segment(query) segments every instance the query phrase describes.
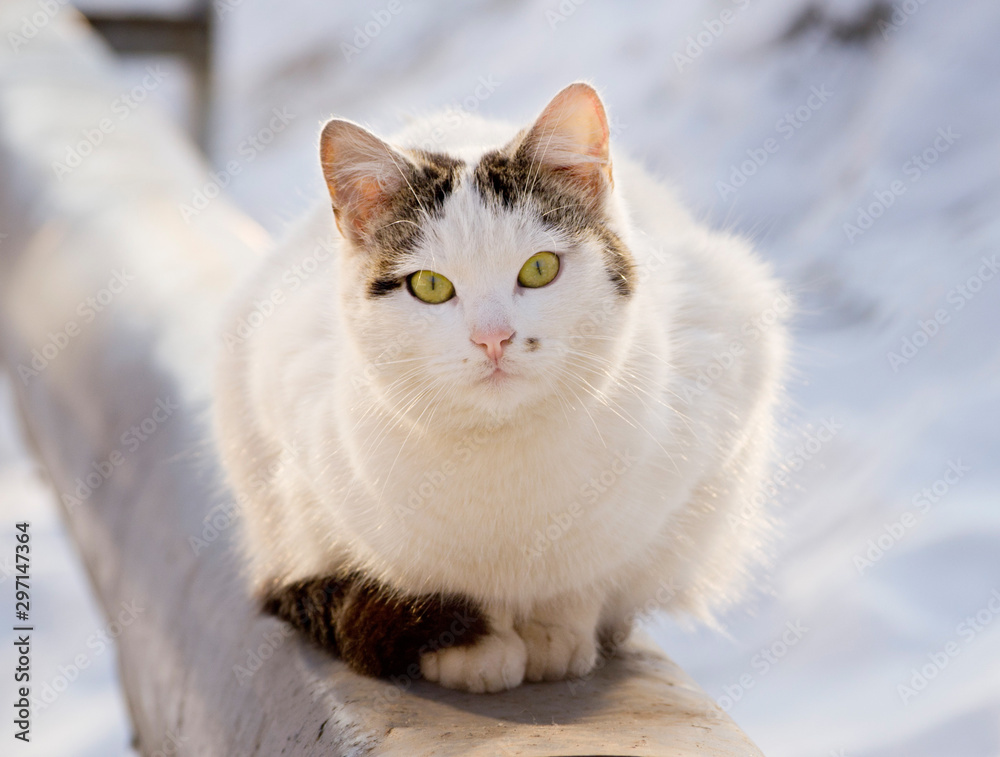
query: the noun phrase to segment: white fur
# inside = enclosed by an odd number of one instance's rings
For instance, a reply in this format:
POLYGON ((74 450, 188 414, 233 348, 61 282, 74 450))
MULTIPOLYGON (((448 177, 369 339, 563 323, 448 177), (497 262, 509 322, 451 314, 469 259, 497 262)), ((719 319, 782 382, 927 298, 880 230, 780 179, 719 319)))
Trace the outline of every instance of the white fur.
MULTIPOLYGON (((625 300, 614 292, 597 249, 578 248, 546 231, 530 214, 489 213, 466 180, 446 201, 442 218, 426 222, 425 242, 397 273, 431 268, 452 280, 459 296, 441 305, 427 305, 402 288, 375 301, 365 296, 359 256, 345 253, 327 202, 322 204, 235 298, 227 334, 276 290, 285 297, 246 338, 230 339, 219 364, 216 411, 217 433, 232 483, 243 499, 246 552, 255 584, 328 573, 348 563, 403 591, 464 593, 486 606, 497 634, 474 647, 424 655, 424 675, 452 687, 492 691, 530 680, 585 674, 595 663, 595 630, 624 634, 636 612, 653 605, 706 618, 739 596, 761 545, 768 516, 750 501, 766 474, 785 349, 784 326, 759 324, 784 309, 780 288, 742 240, 705 230, 680 209, 671 193, 628 160, 615 156, 612 224, 639 263, 637 292, 625 300), (504 353, 511 379, 498 385, 483 380, 491 367, 470 331, 503 321, 513 326, 518 337, 504 353), (515 280, 523 262, 538 250, 557 250, 564 260, 558 279, 540 290, 519 290, 515 280), (292 271, 325 247, 334 250, 331 264, 304 279, 292 271), (539 338, 540 350, 528 352, 523 337, 539 338)), ((505 125, 454 116, 417 122, 392 143, 427 147, 438 128, 447 135, 435 148, 469 161, 511 140, 516 130, 505 125)))

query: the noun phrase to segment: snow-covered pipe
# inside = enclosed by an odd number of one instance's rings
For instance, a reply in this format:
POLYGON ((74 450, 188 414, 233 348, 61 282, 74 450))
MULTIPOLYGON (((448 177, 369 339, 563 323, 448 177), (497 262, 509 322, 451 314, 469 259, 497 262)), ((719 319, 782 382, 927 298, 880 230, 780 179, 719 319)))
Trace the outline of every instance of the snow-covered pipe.
POLYGON ((267 249, 267 235, 219 196, 193 214, 181 208, 208 179, 207 170, 181 133, 149 107, 120 107, 128 88, 118 84, 113 60, 78 16, 62 3, 7 0, 0 7, 0 350, 14 384, 26 431, 60 498, 64 514, 109 619, 130 612, 117 642, 122 684, 143 755, 508 754, 760 755, 759 751, 707 695, 670 661, 649 645, 629 644, 587 681, 527 685, 497 696, 450 692, 418 680, 380 681, 359 677, 270 618, 260 614, 246 595, 232 558, 233 527, 240 509, 219 481, 217 457, 204 433, 205 407, 215 339, 211 324, 229 286, 267 249))

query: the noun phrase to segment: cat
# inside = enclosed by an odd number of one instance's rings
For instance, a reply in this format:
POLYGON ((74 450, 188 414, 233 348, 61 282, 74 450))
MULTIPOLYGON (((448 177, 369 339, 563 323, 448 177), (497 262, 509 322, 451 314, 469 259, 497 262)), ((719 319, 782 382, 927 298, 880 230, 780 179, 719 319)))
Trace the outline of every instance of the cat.
POLYGON ((784 290, 744 240, 701 227, 638 165, 611 152, 609 124, 601 98, 591 85, 575 82, 558 93, 527 129, 456 114, 419 119, 388 143, 351 120, 331 119, 321 131, 320 163, 333 207, 318 207, 235 295, 217 368, 214 418, 224 466, 244 505, 241 523, 249 580, 263 609, 289 622, 361 673, 374 676, 417 675, 451 688, 491 693, 531 682, 585 676, 594 669, 600 650, 623 642, 638 611, 655 607, 709 621, 744 593, 768 531, 769 516, 756 495, 768 473, 787 347, 784 290))

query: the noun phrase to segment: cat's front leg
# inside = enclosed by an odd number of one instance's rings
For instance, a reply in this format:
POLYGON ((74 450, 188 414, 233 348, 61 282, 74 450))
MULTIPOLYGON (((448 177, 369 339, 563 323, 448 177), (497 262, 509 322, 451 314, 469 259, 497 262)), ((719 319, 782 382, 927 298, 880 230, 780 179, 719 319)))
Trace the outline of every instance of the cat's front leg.
POLYGON ((497 692, 513 688, 521 684, 524 679, 527 660, 527 649, 524 641, 514 628, 512 617, 507 613, 489 613, 486 618, 491 632, 466 646, 454 646, 421 654, 420 666, 423 677, 448 688, 463 690, 475 693, 497 692))
POLYGON ((528 619, 517 625, 517 631, 524 641, 527 649, 527 661, 525 678, 530 681, 549 681, 585 676, 593 670, 597 659, 596 629, 602 603, 599 597, 563 597, 536 606, 528 619))

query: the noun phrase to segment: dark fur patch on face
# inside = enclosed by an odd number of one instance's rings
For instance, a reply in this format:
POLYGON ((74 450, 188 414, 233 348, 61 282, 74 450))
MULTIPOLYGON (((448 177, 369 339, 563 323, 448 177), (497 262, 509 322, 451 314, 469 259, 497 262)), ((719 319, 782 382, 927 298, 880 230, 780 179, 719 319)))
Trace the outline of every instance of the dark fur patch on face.
POLYGON ((311 640, 339 657, 357 673, 374 677, 401 676, 419 677, 419 661, 421 654, 443 648, 470 645, 490 632, 489 625, 480 607, 470 599, 455 595, 402 596, 356 571, 341 575, 316 577, 302 580, 273 589, 264 599, 263 610, 281 618, 308 636, 311 640))
POLYGON ((605 217, 590 197, 567 177, 549 169, 543 168, 529 158, 526 150, 517 148, 520 137, 505 149, 490 152, 483 156, 474 172, 475 187, 484 200, 508 208, 530 203, 535 207, 542 223, 575 237, 590 236, 601 244, 609 277, 620 296, 632 295, 635 265, 632 255, 620 238, 607 226, 605 217))
POLYGON ((377 297, 388 294, 401 286, 404 280, 397 278, 388 277, 373 280, 369 283, 368 292, 370 297, 377 297))
POLYGON ((533 352, 538 350, 540 346, 539 339, 534 337, 530 337, 526 339, 526 345, 529 352, 533 352))
POLYGON ((367 290, 370 297, 378 297, 392 292, 402 284, 402 280, 395 278, 392 272, 400 256, 416 247, 423 232, 422 224, 427 217, 439 217, 445 201, 458 184, 465 163, 448 155, 420 150, 410 150, 405 153, 411 162, 399 168, 405 172, 404 186, 390 201, 379 217, 377 226, 372 232, 366 246, 373 263, 367 290))

